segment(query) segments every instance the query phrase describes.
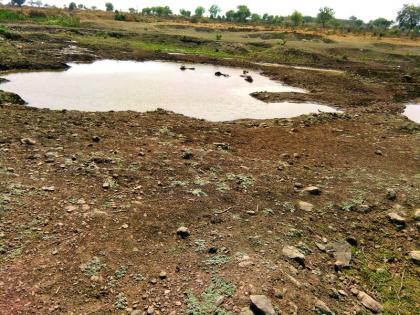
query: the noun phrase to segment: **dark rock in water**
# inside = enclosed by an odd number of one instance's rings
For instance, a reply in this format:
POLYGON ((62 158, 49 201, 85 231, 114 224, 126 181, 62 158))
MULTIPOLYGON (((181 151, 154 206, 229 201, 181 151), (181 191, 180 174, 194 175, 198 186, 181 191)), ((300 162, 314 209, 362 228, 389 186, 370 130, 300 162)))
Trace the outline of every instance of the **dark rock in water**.
POLYGON ((224 77, 229 77, 229 75, 227 74, 223 74, 222 72, 218 71, 216 73, 215 71, 215 76, 219 77, 223 76, 224 77))
POLYGON ((0 104, 5 104, 7 103, 12 104, 23 105, 27 103, 18 95, 13 93, 1 91, 0 89, 0 104))
POLYGON ((243 75, 247 75, 249 72, 250 71, 244 70, 243 71, 243 75))
POLYGON ((184 71, 187 70, 195 70, 195 68, 193 67, 189 67, 189 68, 184 65, 183 64, 180 68, 180 70, 184 71))
POLYGON ((0 78, 0 85, 2 83, 9 82, 9 80, 2 78, 0 78))
POLYGON ((248 83, 252 83, 254 81, 252 77, 248 75, 245 76, 245 81, 250 82, 248 83))

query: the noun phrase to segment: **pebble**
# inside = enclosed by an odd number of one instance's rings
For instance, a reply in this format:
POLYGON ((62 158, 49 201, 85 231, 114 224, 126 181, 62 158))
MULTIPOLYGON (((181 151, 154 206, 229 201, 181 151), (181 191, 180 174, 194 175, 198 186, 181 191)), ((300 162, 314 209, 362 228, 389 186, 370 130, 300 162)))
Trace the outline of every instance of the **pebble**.
POLYGON ((22 138, 21 141, 22 144, 31 145, 36 145, 36 141, 30 138, 22 138))
POLYGON ((250 296, 251 304, 250 309, 256 314, 274 315, 276 314, 271 302, 269 298, 264 295, 252 295, 250 296))
POLYGON ((292 246, 284 246, 282 250, 283 255, 298 262, 300 264, 304 265, 305 259, 305 255, 300 252, 296 247, 292 246))
POLYGON ((420 209, 416 209, 414 214, 414 218, 416 221, 420 221, 420 209))
POLYGON ((315 304, 314 311, 318 314, 328 315, 332 315, 334 314, 326 304, 321 300, 317 299, 315 304))
POLYGON ((387 199, 391 201, 395 200, 397 198, 397 194, 395 190, 391 189, 387 189, 386 196, 387 199))
POLYGON ((364 306, 371 311, 376 314, 384 312, 383 311, 383 306, 378 302, 366 293, 361 291, 359 291, 357 295, 357 297, 362 304, 364 306))
POLYGON ((391 222, 397 225, 402 225, 403 227, 406 223, 406 219, 401 216, 398 214, 394 212, 391 212, 387 214, 387 216, 390 221, 391 222))
POLYGON ((190 236, 190 232, 188 228, 186 227, 179 227, 177 231, 177 235, 183 239, 184 239, 190 236))
POLYGON ((321 193, 321 189, 315 186, 311 186, 304 188, 304 190, 303 191, 311 195, 320 195, 321 193))
POLYGON ((162 280, 167 279, 167 273, 163 271, 162 271, 159 276, 160 279, 162 280))
POLYGON ((420 251, 418 250, 414 250, 416 251, 411 251, 409 254, 410 259, 415 263, 415 264, 420 265, 420 251))
POLYGON ((298 204, 299 209, 303 211, 311 212, 313 210, 314 206, 313 204, 307 202, 301 201, 299 201, 298 204))

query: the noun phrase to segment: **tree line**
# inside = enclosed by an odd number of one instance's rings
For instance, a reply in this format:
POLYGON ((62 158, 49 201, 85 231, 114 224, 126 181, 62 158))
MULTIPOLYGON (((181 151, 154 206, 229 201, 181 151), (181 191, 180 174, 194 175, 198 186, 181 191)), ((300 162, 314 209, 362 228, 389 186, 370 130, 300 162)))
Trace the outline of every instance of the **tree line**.
MULTIPOLYGON (((398 11, 396 21, 388 20, 382 17, 372 20, 367 23, 357 17, 353 16, 348 19, 339 19, 335 18, 335 10, 329 7, 321 7, 316 17, 308 16, 304 16, 300 11, 294 11, 291 15, 287 16, 272 15, 268 13, 261 15, 253 12, 245 5, 239 5, 235 10, 229 10, 222 14, 222 9, 216 4, 207 9, 202 6, 198 6, 193 12, 182 8, 176 15, 169 6, 161 6, 145 7, 139 12, 133 8, 129 8, 129 13, 134 14, 152 15, 165 17, 174 16, 179 16, 196 20, 204 18, 207 12, 210 19, 224 21, 242 23, 262 23, 295 27, 317 24, 323 28, 330 27, 336 28, 340 27, 344 27, 352 29, 372 29, 387 30, 391 28, 398 28, 399 30, 420 33, 420 5, 406 4, 398 11)), ((72 2, 66 7, 70 10, 75 10, 79 9, 88 10, 88 8, 82 4, 78 4, 72 2)), ((41 0, 29 0, 28 5, 41 7, 43 5, 41 0)), ((9 4, 20 6, 24 5, 27 0, 11 0, 9 4)), ((114 5, 108 1, 105 5, 105 11, 114 11, 114 5)), ((121 11, 116 11, 116 19, 124 20, 126 15, 121 11)), ((91 7, 95 11, 98 7, 91 7)))

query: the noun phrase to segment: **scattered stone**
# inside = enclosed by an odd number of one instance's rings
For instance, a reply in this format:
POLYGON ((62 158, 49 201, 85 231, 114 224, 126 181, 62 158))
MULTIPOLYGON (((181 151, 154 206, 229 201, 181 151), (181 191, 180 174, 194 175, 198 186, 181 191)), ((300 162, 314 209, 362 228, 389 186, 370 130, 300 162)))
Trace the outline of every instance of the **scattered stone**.
POLYGON ((407 220, 398 214, 394 212, 391 212, 387 214, 387 216, 391 223, 393 223, 397 225, 404 226, 405 226, 407 220))
POLYGON ((364 306, 371 311, 376 314, 384 312, 383 311, 383 307, 380 303, 375 300, 370 296, 364 292, 360 291, 359 291, 357 295, 357 297, 362 304, 364 306))
POLYGON ((251 304, 250 309, 255 313, 253 314, 270 315, 275 315, 275 311, 269 298, 263 295, 252 295, 250 296, 251 304))
POLYGON ((163 280, 167 279, 167 273, 163 271, 162 271, 159 276, 160 279, 163 280))
POLYGON ((184 152, 183 150, 182 156, 181 154, 182 159, 188 160, 192 158, 193 157, 193 153, 189 150, 185 150, 184 152))
POLYGON ((71 213, 75 211, 76 209, 77 211, 77 206, 71 205, 65 207, 65 211, 68 213, 71 213))
POLYGON ((310 187, 306 187, 303 191, 311 195, 320 195, 321 193, 321 192, 320 188, 319 188, 315 186, 308 186, 310 187))
POLYGON ((222 295, 218 297, 215 302, 215 305, 218 306, 222 305, 225 301, 225 299, 226 299, 224 295, 222 295))
POLYGON ((241 312, 240 310, 240 315, 254 315, 254 313, 249 309, 251 308, 246 307, 244 308, 242 308, 241 312))
POLYGON ((21 141, 22 144, 31 145, 36 145, 36 141, 30 138, 22 138, 21 141))
POLYGON ((351 249, 350 245, 346 242, 336 242, 326 246, 327 252, 332 253, 333 255, 336 260, 334 264, 335 269, 338 270, 342 270, 342 269, 350 267, 350 264, 352 256, 351 249))
POLYGON ((179 227, 177 231, 177 235, 183 239, 184 239, 190 236, 190 232, 188 228, 186 227, 179 227))
POLYGON ((127 224, 123 224, 122 227, 122 229, 128 229, 129 225, 127 224))
POLYGON ((283 255, 290 259, 292 259, 298 262, 299 264, 304 265, 305 261, 305 255, 300 252, 296 247, 292 246, 284 246, 282 250, 283 255))
POLYGON ((107 181, 103 183, 102 187, 105 189, 109 189, 110 187, 110 183, 107 181))
POLYGON ((358 243, 356 238, 352 236, 350 236, 346 238, 346 241, 352 246, 353 246, 357 247, 358 243))
POLYGON ((93 142, 97 143, 101 141, 101 138, 98 136, 93 136, 92 139, 93 142))
POLYGON ((314 310, 317 314, 324 315, 334 315, 334 314, 326 304, 321 300, 317 299, 315 305, 314 310))
POLYGON ((314 206, 310 203, 302 201, 299 201, 298 204, 299 209, 303 211, 311 212, 313 210, 314 206))
POLYGON ((225 143, 213 143, 213 145, 217 148, 215 149, 229 150, 230 148, 229 144, 225 143))
POLYGON ((396 200, 397 196, 397 194, 395 190, 391 189, 387 189, 386 196, 387 199, 391 201, 396 200))
POLYGON ((42 190, 48 192, 53 192, 55 191, 55 187, 53 186, 46 186, 42 187, 42 190))
POLYGON ((414 218, 416 221, 420 221, 420 209, 416 209, 414 214, 414 218))
POLYGON ((376 150, 375 153, 376 155, 381 156, 383 155, 383 152, 380 150, 376 150))
POLYGON ((420 251, 418 250, 414 250, 416 251, 411 251, 409 254, 410 259, 415 263, 415 264, 420 265, 420 251))

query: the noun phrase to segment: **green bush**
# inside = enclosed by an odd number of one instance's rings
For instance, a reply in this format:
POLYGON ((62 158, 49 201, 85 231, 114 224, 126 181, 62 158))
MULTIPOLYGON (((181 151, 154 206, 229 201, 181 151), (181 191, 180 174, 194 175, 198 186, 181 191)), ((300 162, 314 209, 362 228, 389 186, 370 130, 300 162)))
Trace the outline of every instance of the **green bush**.
POLYGON ((26 19, 26 16, 24 14, 10 10, 4 9, 0 9, 0 21, 11 21, 22 20, 26 19))

